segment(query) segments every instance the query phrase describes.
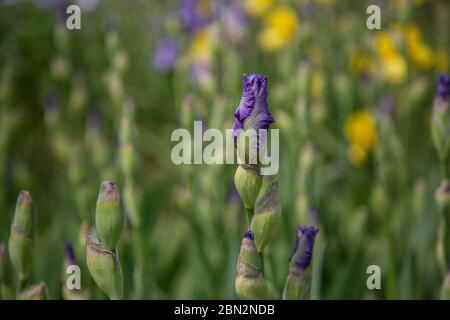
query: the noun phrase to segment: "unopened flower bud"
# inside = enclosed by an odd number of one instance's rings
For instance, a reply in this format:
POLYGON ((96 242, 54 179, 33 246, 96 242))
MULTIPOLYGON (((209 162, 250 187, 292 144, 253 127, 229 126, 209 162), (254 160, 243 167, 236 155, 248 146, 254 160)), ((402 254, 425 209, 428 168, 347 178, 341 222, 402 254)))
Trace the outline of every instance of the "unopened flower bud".
POLYGON ((118 241, 122 232, 123 226, 123 213, 120 204, 120 197, 118 188, 116 184, 109 181, 105 181, 101 185, 96 208, 95 218, 97 231, 101 241, 108 250, 115 250, 118 241))
POLYGON ((242 241, 240 253, 237 266, 237 276, 235 282, 235 287, 236 293, 240 299, 250 300, 253 299, 265 299, 267 296, 267 286, 260 268, 259 258, 257 252, 253 233, 249 229, 246 233, 242 241))
POLYGON ((278 181, 275 180, 270 183, 262 196, 257 199, 255 207, 255 211, 251 225, 251 229, 254 234, 256 243, 257 251, 262 253, 272 236, 274 226, 281 214, 281 203, 278 188, 278 181))
POLYGON ((308 298, 310 293, 311 275, 308 269, 312 259, 314 243, 319 229, 313 226, 299 226, 297 229, 297 236, 296 241, 290 260, 289 271, 283 292, 283 300, 289 300, 293 299, 295 300, 308 298))
POLYGON ((36 284, 20 292, 17 297, 18 300, 47 300, 47 284, 43 282, 36 284))
POLYGON ((450 131, 450 76, 442 74, 438 77, 437 93, 433 105, 432 119, 431 128, 433 141, 441 159, 442 160, 448 161, 450 156, 450 135, 448 134, 450 131))
POLYGON ((32 244, 33 218, 33 207, 31 195, 26 191, 21 191, 18 197, 10 235, 8 249, 12 263, 19 279, 22 282, 28 279, 31 270, 32 258, 32 244))
POLYGON ((262 178, 260 174, 260 168, 255 165, 239 165, 236 171, 234 178, 235 185, 237 190, 238 191, 245 208, 249 210, 254 210, 255 202, 259 193, 262 181, 262 178))
POLYGON ((89 271, 98 287, 111 299, 114 300, 123 299, 123 278, 119 260, 117 254, 103 246, 98 239, 91 235, 87 237, 86 250, 86 260, 89 271))

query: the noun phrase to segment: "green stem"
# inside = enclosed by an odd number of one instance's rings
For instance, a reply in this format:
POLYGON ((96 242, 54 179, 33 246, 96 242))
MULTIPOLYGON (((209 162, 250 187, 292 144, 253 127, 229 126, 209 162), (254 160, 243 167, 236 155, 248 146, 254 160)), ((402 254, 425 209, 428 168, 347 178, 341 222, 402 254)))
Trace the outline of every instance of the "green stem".
POLYGON ((247 216, 248 228, 249 229, 251 229, 251 224, 253 217, 253 208, 245 208, 247 216))

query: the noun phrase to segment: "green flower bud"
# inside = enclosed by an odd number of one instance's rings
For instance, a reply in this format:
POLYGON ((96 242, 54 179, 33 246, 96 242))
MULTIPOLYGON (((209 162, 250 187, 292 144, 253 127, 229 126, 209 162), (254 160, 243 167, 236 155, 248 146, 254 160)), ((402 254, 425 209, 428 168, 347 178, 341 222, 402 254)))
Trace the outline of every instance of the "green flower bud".
POLYGON ((87 237, 86 250, 86 260, 89 271, 99 288, 113 300, 123 299, 123 278, 118 255, 114 252, 106 248, 100 243, 98 239, 91 235, 87 237))
POLYGON ((116 184, 112 182, 106 181, 101 184, 100 190, 97 202, 95 218, 97 231, 101 241, 107 249, 114 250, 120 237, 123 227, 123 213, 120 204, 120 197, 118 188, 116 184))
POLYGON ((32 243, 31 238, 22 232, 20 232, 13 224, 11 231, 9 242, 9 250, 12 263, 17 274, 19 280, 22 282, 26 281, 29 277, 31 271, 32 261, 32 243))
POLYGON ((12 263, 19 279, 22 282, 26 281, 30 275, 32 262, 32 244, 33 218, 33 207, 31 195, 26 191, 21 191, 18 197, 9 240, 8 249, 12 263))
POLYGON ((315 239, 319 229, 313 226, 298 226, 297 231, 297 237, 290 259, 289 270, 282 296, 284 300, 291 299, 297 300, 298 299, 308 299, 310 294, 311 277, 309 269, 313 255, 313 250, 315 239))
POLYGON ((13 225, 20 231, 30 236, 32 231, 33 225, 33 206, 32 199, 28 191, 21 191, 19 194, 16 205, 13 221, 13 225))
POLYGON ((262 182, 262 178, 260 174, 260 168, 255 165, 239 165, 236 171, 234 178, 235 185, 238 192, 244 205, 247 210, 253 210, 254 208, 255 202, 259 193, 262 182))
POLYGON ((283 291, 282 300, 288 300, 309 299, 310 293, 311 274, 309 270, 304 270, 300 268, 295 268, 291 266, 289 273, 286 279, 285 286, 283 291))
POLYGON ((36 284, 20 292, 17 297, 18 300, 47 300, 47 284, 43 282, 36 284))
POLYGON ((441 160, 445 160, 448 161, 450 154, 450 112, 449 99, 445 99, 441 97, 437 96, 434 102, 432 115, 431 130, 433 140, 436 150, 437 150, 441 160))
POLYGON ((278 187, 278 181, 272 181, 267 187, 264 193, 256 200, 255 213, 252 220, 251 229, 255 237, 257 252, 262 252, 272 237, 274 225, 281 215, 281 205, 278 187))
POLYGON ((260 265, 253 234, 251 231, 247 231, 242 242, 240 254, 238 259, 237 270, 237 276, 235 282, 235 289, 236 293, 240 299, 250 300, 255 299, 267 299, 267 286, 259 266, 260 265))

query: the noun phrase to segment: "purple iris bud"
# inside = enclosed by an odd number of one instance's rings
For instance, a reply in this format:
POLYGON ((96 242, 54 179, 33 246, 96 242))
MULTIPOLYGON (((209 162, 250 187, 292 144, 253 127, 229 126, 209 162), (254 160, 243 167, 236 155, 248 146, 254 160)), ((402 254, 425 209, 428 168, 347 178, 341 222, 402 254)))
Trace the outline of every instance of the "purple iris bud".
POLYGON ((70 242, 66 242, 65 245, 65 257, 68 265, 72 265, 75 264, 75 255, 73 246, 70 242))
POLYGON ((450 95, 450 75, 446 74, 440 74, 438 78, 437 91, 437 96, 438 96, 444 99, 448 98, 450 95))
POLYGON ((206 17, 202 13, 199 9, 198 5, 197 0, 181 0, 180 4, 178 8, 178 15, 181 24, 187 31, 191 32, 204 25, 207 21, 206 17))
POLYGON ((254 240, 254 235, 252 231, 251 230, 247 230, 244 236, 244 238, 245 238, 252 241, 254 240))
POLYGON ((236 139, 241 129, 254 129, 259 133, 260 128, 267 130, 274 120, 268 110, 267 95, 267 76, 253 73, 249 75, 244 74, 242 80, 243 91, 240 103, 235 112, 235 119, 233 127, 233 137, 236 139))
POLYGON ((162 72, 166 72, 172 70, 176 62, 178 56, 178 52, 177 43, 175 39, 171 38, 162 38, 159 42, 153 56, 153 67, 158 70, 162 72))
POLYGON ((293 263, 300 268, 304 270, 309 266, 312 259, 313 253, 314 244, 316 236, 319 231, 318 227, 312 226, 297 226, 297 236, 295 245, 290 258, 290 262, 293 263))

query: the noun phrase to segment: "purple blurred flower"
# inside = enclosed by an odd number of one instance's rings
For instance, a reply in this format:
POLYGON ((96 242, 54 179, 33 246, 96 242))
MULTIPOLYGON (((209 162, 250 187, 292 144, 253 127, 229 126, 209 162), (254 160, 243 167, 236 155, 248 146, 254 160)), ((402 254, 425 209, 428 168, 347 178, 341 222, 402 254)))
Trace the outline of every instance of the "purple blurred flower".
POLYGON ((304 270, 309 266, 312 259, 313 253, 314 244, 316 236, 319 231, 318 227, 312 226, 297 226, 297 236, 295 245, 290 258, 290 262, 293 263, 300 268, 304 270))
POLYGON ((440 74, 438 77, 437 92, 437 96, 438 96, 444 99, 450 97, 450 75, 446 74, 440 74))
POLYGON ((219 4, 217 9, 221 25, 221 32, 226 40, 234 44, 239 44, 243 42, 247 35, 248 23, 248 18, 243 8, 239 6, 234 4, 228 5, 223 4, 219 4))
POLYGON ((207 18, 201 11, 198 6, 197 0, 181 0, 177 11, 180 22, 184 29, 190 32, 193 31, 207 23, 207 18))
POLYGON ((242 79, 243 91, 240 103, 235 112, 235 119, 233 127, 233 137, 236 139, 241 129, 254 129, 259 133, 260 128, 267 130, 274 120, 268 110, 267 95, 267 76, 253 73, 249 75, 244 74, 242 79))
POLYGON ((176 40, 172 38, 162 38, 159 42, 153 56, 153 67, 161 72, 165 72, 169 71, 173 69, 177 59, 178 55, 178 49, 176 40))

